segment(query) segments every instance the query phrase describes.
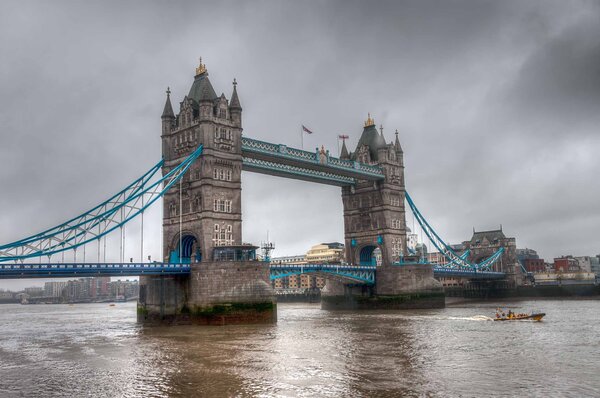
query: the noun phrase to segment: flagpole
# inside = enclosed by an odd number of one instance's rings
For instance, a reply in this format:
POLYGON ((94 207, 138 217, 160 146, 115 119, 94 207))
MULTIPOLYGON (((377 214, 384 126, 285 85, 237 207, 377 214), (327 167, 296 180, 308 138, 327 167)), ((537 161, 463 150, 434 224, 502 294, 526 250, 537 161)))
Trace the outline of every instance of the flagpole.
POLYGON ((340 139, 338 134, 337 141, 338 157, 339 159, 340 155, 340 150, 339 141, 340 139))
POLYGON ((300 130, 301 134, 301 148, 303 151, 303 129, 302 125, 300 130))

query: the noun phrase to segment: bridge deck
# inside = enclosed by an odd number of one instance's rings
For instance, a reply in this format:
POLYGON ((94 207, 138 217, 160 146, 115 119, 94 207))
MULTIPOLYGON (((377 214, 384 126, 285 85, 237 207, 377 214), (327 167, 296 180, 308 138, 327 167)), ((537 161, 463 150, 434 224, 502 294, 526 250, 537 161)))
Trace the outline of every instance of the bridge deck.
POLYGON ((41 278, 68 278, 91 277, 130 276, 188 274, 191 269, 189 264, 147 263, 79 263, 57 264, 45 264, 0 264, 0 279, 41 278))
MULTIPOLYGON (((191 270, 191 264, 149 263, 73 263, 59 264, 43 263, 39 264, 26 263, 22 264, 0 264, 0 279, 43 278, 119 276, 166 275, 189 274, 191 270)), ((370 284, 374 283, 377 267, 364 265, 359 266, 351 265, 322 264, 292 265, 270 264, 272 280, 289 276, 311 273, 328 274, 332 276, 353 281, 370 284)), ((434 277, 453 277, 457 278, 497 280, 506 278, 506 274, 501 272, 481 271, 434 267, 434 277)))

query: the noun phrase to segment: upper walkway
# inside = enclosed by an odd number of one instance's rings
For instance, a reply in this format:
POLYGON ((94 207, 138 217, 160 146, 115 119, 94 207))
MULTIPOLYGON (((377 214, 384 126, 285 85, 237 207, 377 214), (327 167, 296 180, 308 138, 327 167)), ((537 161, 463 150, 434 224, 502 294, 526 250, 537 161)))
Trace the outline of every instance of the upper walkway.
POLYGON ((382 169, 376 166, 330 156, 328 151, 317 151, 313 152, 292 148, 285 145, 270 143, 258 140, 242 137, 243 170, 272 175, 339 186, 355 185, 356 180, 381 180, 385 178, 382 169))

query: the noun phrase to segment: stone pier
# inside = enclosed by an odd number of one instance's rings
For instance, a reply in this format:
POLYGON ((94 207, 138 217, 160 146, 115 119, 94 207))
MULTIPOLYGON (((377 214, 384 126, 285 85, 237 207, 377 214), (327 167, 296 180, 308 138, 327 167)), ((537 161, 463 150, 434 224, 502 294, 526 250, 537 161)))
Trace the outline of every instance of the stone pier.
POLYGON ((433 278, 433 270, 432 265, 416 264, 414 265, 391 265, 378 267, 376 275, 376 285, 372 287, 364 285, 349 284, 334 280, 328 280, 322 292, 322 309, 331 310, 382 309, 400 310, 405 309, 443 308, 445 304, 445 296, 441 284, 433 278))
POLYGON ((269 280, 269 264, 257 261, 247 261, 245 262, 205 262, 192 264, 192 271, 190 276, 146 276, 140 278, 140 295, 138 303, 138 321, 154 323, 216 325, 262 323, 274 323, 277 318, 276 304, 269 280))

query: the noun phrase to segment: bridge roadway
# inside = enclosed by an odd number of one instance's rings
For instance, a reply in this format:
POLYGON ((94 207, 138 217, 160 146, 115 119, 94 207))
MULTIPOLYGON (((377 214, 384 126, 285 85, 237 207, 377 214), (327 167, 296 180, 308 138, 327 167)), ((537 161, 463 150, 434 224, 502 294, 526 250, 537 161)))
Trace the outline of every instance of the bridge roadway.
MULTIPOLYGON (((188 264, 154 263, 72 263, 58 264, 46 263, 0 264, 0 279, 43 278, 60 278, 97 277, 157 275, 170 275, 189 274, 192 267, 188 264)), ((323 264, 293 265, 271 264, 271 280, 296 275, 312 273, 328 275, 332 277, 365 284, 373 284, 375 280, 376 266, 366 265, 355 266, 351 265, 323 264)), ((448 277, 487 280, 498 280, 506 278, 506 274, 501 272, 483 271, 436 267, 434 271, 434 277, 448 277)), ((404 264, 396 264, 393 266, 401 266, 404 264)))

